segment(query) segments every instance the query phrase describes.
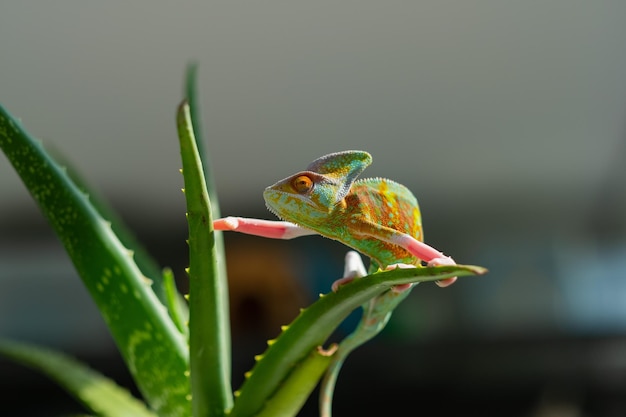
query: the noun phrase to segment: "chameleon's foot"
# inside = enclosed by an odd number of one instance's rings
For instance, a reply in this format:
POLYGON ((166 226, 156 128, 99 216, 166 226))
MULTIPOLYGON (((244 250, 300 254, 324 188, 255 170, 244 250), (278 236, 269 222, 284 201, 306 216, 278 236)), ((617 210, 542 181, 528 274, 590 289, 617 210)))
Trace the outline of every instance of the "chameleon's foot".
POLYGON ((412 283, 408 283, 406 284, 401 284, 391 287, 391 290, 396 293, 399 294, 412 288, 413 284, 412 283))
POLYGON ((333 292, 337 292, 339 288, 340 287, 347 284, 351 282, 358 277, 354 276, 349 276, 347 277, 343 277, 337 280, 332 283, 331 288, 333 292))
MULTIPOLYGON (((449 266, 456 265, 456 262, 450 257, 441 257, 439 258, 435 258, 428 262, 428 267, 437 266, 449 266)), ((440 287, 446 287, 453 284, 457 279, 457 277, 453 277, 442 280, 436 281, 436 284, 440 287)))
MULTIPOLYGON (((412 283, 409 283, 405 284, 401 284, 390 287, 392 291, 399 294, 410 289, 413 285, 412 283)), ((387 266, 386 270, 390 270, 398 268, 405 269, 411 268, 415 268, 416 266, 415 265, 398 263, 400 264, 396 264, 388 266, 387 266)))
POLYGON ((360 256, 356 251, 348 251, 345 257, 344 276, 334 282, 331 287, 332 291, 335 292, 339 289, 340 286, 347 284, 353 281, 354 279, 363 277, 367 274, 364 265, 360 256))

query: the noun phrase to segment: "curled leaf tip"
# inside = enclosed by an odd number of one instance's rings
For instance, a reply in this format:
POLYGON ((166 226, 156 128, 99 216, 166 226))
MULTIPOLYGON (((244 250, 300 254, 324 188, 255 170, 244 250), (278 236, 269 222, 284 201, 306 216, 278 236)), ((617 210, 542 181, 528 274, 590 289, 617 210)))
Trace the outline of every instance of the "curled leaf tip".
POLYGON ((178 112, 184 111, 183 110, 187 107, 189 107, 189 104, 187 99, 186 98, 181 101, 181 102, 178 106, 178 112))

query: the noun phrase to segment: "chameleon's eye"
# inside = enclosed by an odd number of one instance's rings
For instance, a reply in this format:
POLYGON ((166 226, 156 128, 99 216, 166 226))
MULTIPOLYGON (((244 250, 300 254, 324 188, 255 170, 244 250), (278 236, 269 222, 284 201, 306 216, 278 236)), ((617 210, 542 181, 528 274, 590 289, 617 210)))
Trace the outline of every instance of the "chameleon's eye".
POLYGON ((293 187, 298 193, 303 194, 309 192, 313 187, 313 183, 312 179, 308 176, 304 175, 300 175, 295 178, 292 182, 293 187))

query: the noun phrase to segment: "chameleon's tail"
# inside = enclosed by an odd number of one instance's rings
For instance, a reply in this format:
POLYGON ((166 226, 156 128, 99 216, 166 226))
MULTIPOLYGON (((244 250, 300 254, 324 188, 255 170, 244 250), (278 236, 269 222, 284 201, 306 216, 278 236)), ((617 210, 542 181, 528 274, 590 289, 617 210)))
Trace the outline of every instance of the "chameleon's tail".
POLYGON ((384 327, 391 315, 390 311, 379 315, 376 320, 372 320, 372 316, 366 312, 371 311, 376 305, 375 299, 370 302, 370 307, 366 310, 354 332, 349 335, 340 343, 326 372, 321 384, 319 401, 320 417, 332 417, 332 400, 335 387, 339 372, 346 358, 352 351, 378 334, 384 327))
POLYGON ((388 321, 394 308, 411 292, 407 290, 401 293, 397 293, 393 291, 388 291, 377 297, 371 300, 363 306, 364 311, 357 328, 340 343, 326 372, 321 384, 319 401, 320 417, 332 417, 332 400, 335 387, 339 372, 346 358, 352 351, 378 334, 384 328, 388 321))
POLYGON ((339 356, 334 358, 324 376, 321 385, 319 400, 320 417, 332 417, 332 403, 334 391, 339 372, 347 356, 350 351, 345 352, 340 349, 334 354, 339 356))

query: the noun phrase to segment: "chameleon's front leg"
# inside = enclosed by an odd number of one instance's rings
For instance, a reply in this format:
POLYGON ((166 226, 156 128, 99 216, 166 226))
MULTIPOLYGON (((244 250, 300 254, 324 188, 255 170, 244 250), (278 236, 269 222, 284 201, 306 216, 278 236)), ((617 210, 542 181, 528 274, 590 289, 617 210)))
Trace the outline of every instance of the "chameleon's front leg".
POLYGON ((214 230, 225 231, 234 231, 262 237, 278 239, 290 239, 302 236, 318 234, 315 231, 301 227, 289 222, 283 221, 273 221, 250 218, 234 217, 227 217, 214 220, 213 224, 214 230))
POLYGON ((341 286, 353 281, 354 279, 364 277, 367 273, 365 267, 359 254, 355 251, 349 251, 346 255, 345 260, 343 277, 333 282, 331 287, 333 292, 336 292, 339 288, 341 286))

